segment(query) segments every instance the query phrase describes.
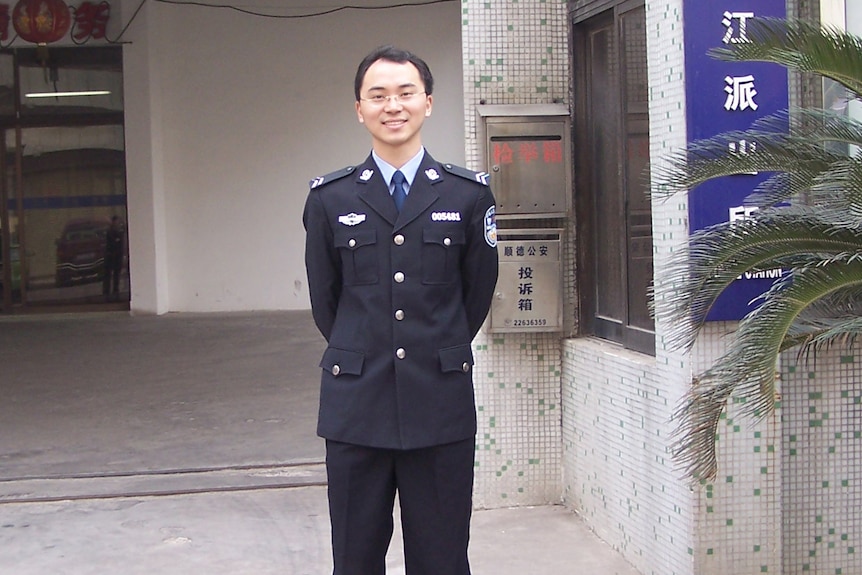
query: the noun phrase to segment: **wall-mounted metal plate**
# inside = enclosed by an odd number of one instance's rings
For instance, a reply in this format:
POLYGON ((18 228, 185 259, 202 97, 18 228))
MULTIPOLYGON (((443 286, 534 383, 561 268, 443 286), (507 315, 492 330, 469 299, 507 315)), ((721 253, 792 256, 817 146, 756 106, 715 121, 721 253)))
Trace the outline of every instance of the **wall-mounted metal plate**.
POLYGON ((497 201, 497 215, 501 218, 529 218, 564 217, 568 215, 571 202, 571 153, 568 112, 565 106, 559 105, 479 106, 479 113, 482 119, 482 143, 486 169, 491 175, 491 186, 497 201))
POLYGON ((545 332, 562 331, 562 274, 561 259, 562 229, 513 229, 509 230, 498 230, 498 249, 500 268, 497 285, 489 316, 488 332, 545 332))

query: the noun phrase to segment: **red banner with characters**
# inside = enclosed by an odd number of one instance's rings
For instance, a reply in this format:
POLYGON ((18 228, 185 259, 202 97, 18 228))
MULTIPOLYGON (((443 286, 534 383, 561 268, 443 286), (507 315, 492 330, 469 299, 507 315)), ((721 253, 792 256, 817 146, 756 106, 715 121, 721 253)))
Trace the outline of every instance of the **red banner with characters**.
MULTIPOLYGON (((72 40, 78 44, 83 43, 91 39, 101 40, 106 38, 107 28, 110 17, 110 5, 107 1, 99 2, 84 1, 76 6, 68 5, 68 10, 71 16, 71 27, 69 31, 72 40)), ((64 3, 57 0, 50 2, 43 0, 19 0, 17 4, 0 3, 0 42, 9 42, 17 37, 12 18, 16 7, 22 4, 32 5, 28 11, 39 15, 34 19, 34 24, 38 24, 40 18, 47 20, 53 17, 51 11, 57 9, 56 5, 64 3)))

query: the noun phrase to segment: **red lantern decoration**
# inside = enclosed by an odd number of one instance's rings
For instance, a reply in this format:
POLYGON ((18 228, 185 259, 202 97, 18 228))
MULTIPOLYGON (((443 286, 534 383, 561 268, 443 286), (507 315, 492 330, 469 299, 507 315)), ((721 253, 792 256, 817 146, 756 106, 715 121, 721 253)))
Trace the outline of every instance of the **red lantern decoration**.
POLYGON ((71 24, 71 15, 68 7, 63 0, 21 0, 15 5, 12 15, 12 20, 14 28, 18 34, 23 40, 41 45, 45 45, 61 39, 69 31, 71 24))

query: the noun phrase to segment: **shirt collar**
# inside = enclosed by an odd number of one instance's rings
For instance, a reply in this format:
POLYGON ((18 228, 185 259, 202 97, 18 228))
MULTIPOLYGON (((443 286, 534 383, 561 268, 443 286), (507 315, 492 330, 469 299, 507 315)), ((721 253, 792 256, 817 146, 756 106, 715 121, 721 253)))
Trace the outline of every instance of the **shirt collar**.
MULTIPOLYGON (((400 170, 404 175, 407 183, 408 189, 412 184, 424 157, 425 150, 423 146, 416 155, 402 166, 400 170)), ((372 149, 372 156, 379 169, 381 174, 389 187, 391 187, 391 180, 393 175, 397 169, 393 166, 381 158, 372 149)))

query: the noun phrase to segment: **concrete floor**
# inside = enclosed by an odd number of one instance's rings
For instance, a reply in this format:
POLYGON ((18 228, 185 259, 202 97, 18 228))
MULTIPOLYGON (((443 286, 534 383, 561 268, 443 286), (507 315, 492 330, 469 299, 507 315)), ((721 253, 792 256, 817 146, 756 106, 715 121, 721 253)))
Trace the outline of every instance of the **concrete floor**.
MULTIPOLYGON (((174 314, 158 317, 132 317, 124 313, 12 316, 0 318, 0 574, 28 575, 137 574, 269 574, 322 575, 331 571, 322 441, 315 434, 319 356, 325 346, 306 311, 226 314, 174 314)), ((573 513, 559 506, 478 511, 474 515, 471 549, 473 572, 479 575, 636 574, 613 550, 595 537, 573 513)), ((404 574, 397 532, 387 561, 390 575, 404 574)))

